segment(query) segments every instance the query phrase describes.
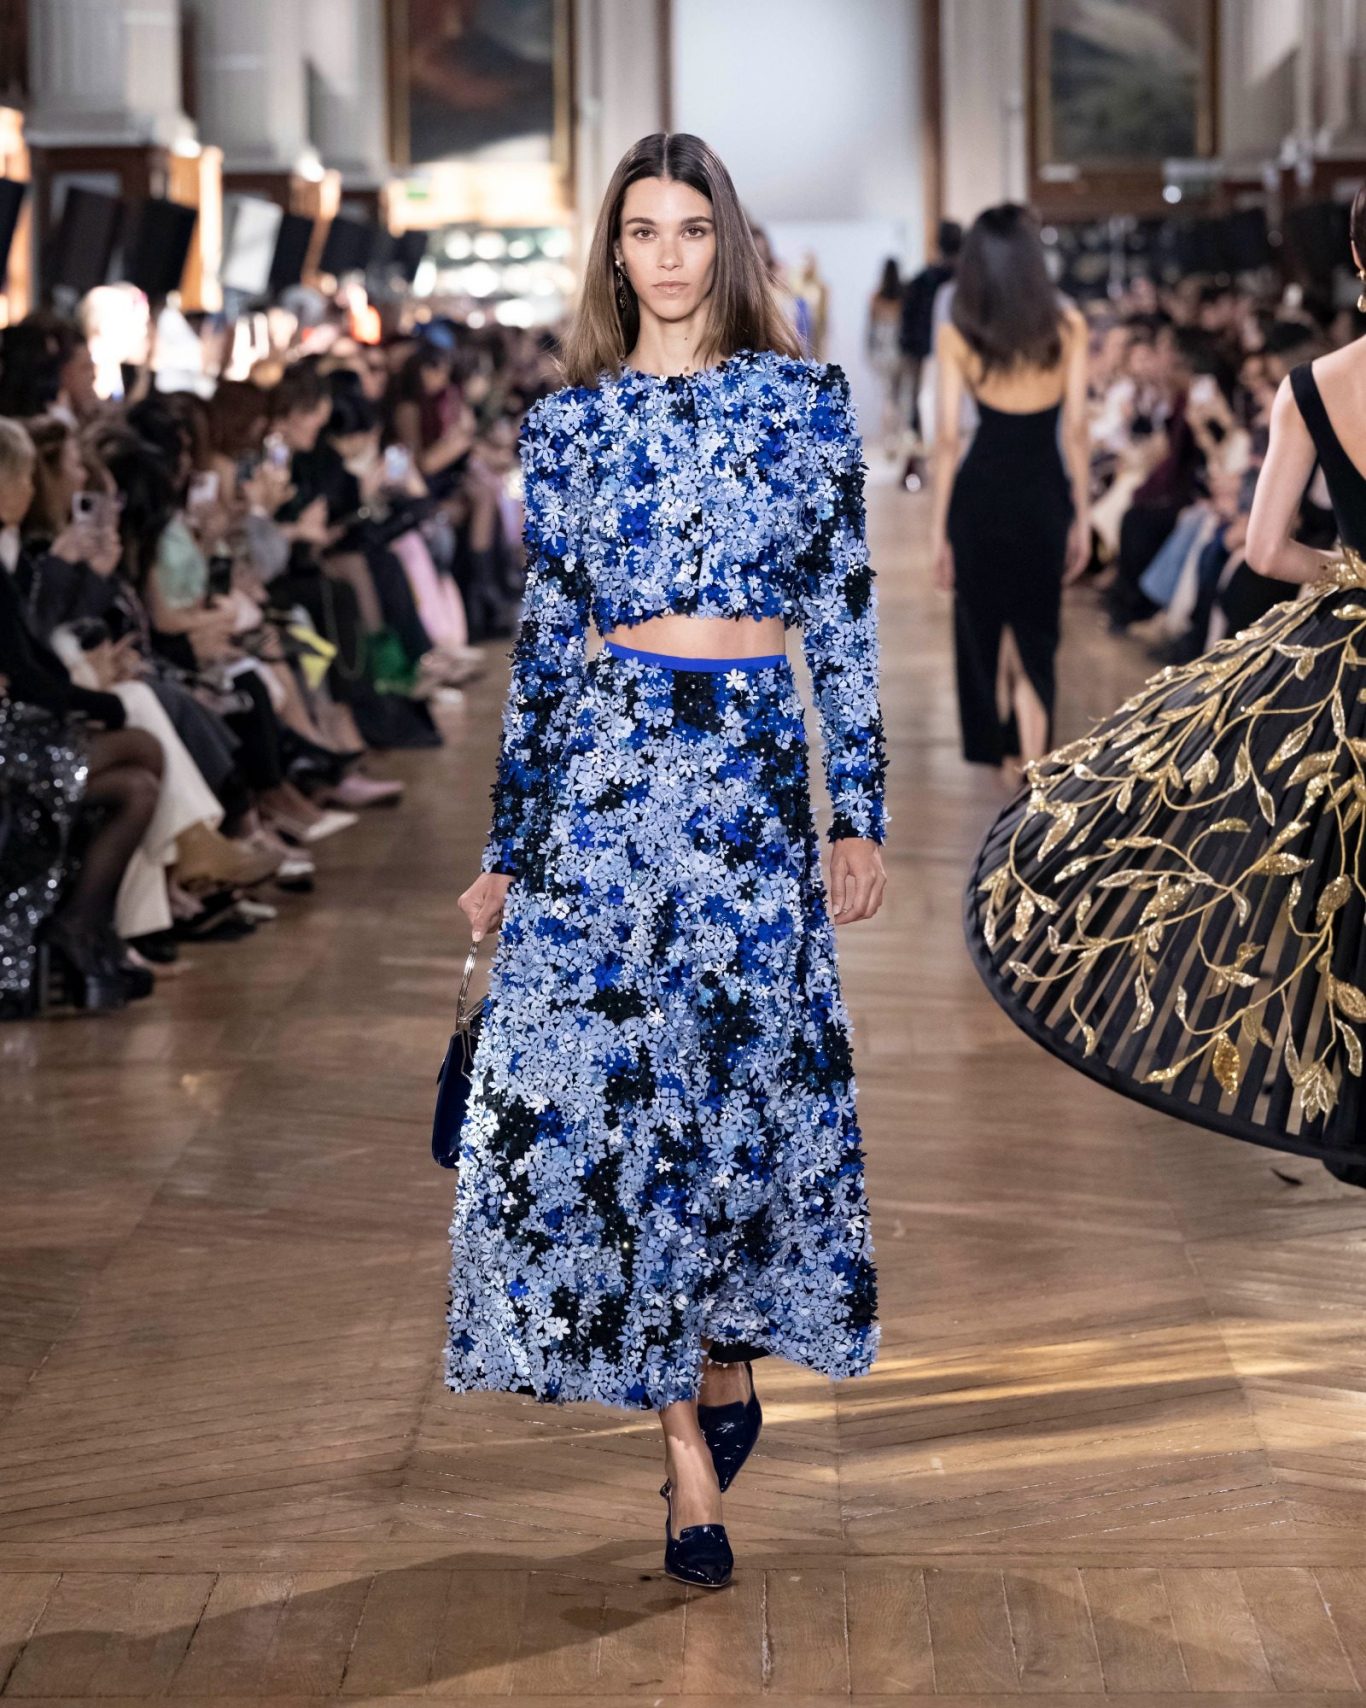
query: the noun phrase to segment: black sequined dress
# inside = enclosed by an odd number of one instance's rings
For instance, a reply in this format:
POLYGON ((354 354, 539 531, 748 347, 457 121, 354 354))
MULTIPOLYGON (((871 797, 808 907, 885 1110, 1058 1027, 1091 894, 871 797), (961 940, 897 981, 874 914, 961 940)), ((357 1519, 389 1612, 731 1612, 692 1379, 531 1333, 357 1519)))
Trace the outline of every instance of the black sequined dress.
POLYGON ((26 1001, 33 981, 38 933, 58 903, 65 878, 65 859, 87 784, 88 762, 82 736, 73 721, 25 703, 0 699, 0 1006, 26 1001))
POLYGON ((1165 669, 1088 734, 1027 767, 1028 786, 995 821, 974 861, 965 897, 965 931, 975 963, 992 993, 1019 1026, 1056 1055, 1111 1088, 1174 1116, 1257 1143, 1322 1158, 1340 1176, 1366 1185, 1363 1055, 1366 1001, 1366 478, 1349 462, 1327 416, 1309 363, 1292 372, 1292 388, 1328 481, 1344 547, 1342 561, 1309 597, 1290 599, 1189 665, 1165 669))

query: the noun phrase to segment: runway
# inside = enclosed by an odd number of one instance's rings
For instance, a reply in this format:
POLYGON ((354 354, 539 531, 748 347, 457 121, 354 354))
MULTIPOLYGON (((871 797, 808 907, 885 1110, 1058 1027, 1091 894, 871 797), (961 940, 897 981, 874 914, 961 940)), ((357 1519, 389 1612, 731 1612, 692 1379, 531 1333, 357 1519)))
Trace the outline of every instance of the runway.
MULTIPOLYGON (((759 1448, 725 1502, 738 1572, 726 1592, 688 1591, 662 1577, 661 1443, 652 1417, 444 1392, 439 1371, 451 1178, 430 1163, 427 1128, 465 937, 455 899, 478 868, 505 677, 502 663, 443 716, 447 748, 396 758, 409 798, 322 848, 320 893, 241 944, 195 948, 192 970, 152 1001, 115 1017, 1 1028, 0 1232, 0 1693, 6 1701, 373 1703, 423 1696, 509 1702, 992 1704, 1023 1695, 1072 1703, 1332 1703, 1366 1688, 1366 1198, 1310 1165, 1174 1124, 1076 1077, 1012 1030, 980 985, 961 944, 959 891, 969 857, 1000 795, 958 758, 947 603, 928 588, 928 504, 879 479, 869 493, 890 756, 889 900, 880 919, 841 931, 881 1282, 882 1356, 870 1377, 840 1387, 769 1360, 756 1367, 767 1423, 759 1448)), ((1118 702, 1150 668, 1135 646, 1105 634, 1093 592, 1069 595, 1059 740, 1118 702)))

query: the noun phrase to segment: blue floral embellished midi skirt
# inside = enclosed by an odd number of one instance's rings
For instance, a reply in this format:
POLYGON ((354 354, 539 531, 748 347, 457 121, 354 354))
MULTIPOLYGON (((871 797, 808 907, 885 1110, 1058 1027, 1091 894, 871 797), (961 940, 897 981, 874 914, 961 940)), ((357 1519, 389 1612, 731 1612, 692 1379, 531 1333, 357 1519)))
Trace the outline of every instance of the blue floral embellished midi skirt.
POLYGON ((608 643, 586 663, 527 868, 509 889, 462 1133, 452 1239, 445 1382, 451 1390, 499 1389, 554 1402, 589 1400, 629 1408, 661 1407, 697 1395, 703 1341, 742 1342, 836 1378, 866 1373, 877 1351, 876 1284, 850 1042, 810 796, 804 711, 789 660, 688 661, 688 668, 608 643))

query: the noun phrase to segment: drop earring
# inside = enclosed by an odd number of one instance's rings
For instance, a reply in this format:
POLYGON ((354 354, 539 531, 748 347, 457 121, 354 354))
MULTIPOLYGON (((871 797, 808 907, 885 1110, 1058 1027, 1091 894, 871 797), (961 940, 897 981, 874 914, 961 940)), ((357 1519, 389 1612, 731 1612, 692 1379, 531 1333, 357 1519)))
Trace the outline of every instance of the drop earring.
POLYGON ((625 274, 619 263, 616 263, 616 301, 620 314, 625 315, 629 307, 629 293, 625 274))
MULTIPOLYGON (((1366 288, 1359 295, 1357 301, 1357 307, 1359 312, 1366 313, 1366 288)), ((1366 268, 1360 268, 1358 271, 1358 277, 1366 283, 1366 268)))

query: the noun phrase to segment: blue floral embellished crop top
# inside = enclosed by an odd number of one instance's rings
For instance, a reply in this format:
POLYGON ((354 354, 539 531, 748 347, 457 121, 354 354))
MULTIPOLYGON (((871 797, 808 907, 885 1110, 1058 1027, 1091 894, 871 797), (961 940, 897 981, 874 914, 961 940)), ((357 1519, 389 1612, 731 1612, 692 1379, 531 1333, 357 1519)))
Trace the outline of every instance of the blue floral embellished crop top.
POLYGON ((628 368, 593 387, 568 387, 542 399, 527 413, 521 436, 528 574, 492 798, 495 813, 481 868, 517 876, 567 732, 565 725, 584 671, 589 621, 602 633, 661 614, 756 618, 782 616, 786 627, 800 626, 821 729, 825 775, 834 813, 828 837, 884 840, 886 759, 878 680, 877 596, 865 539, 862 453, 846 377, 839 367, 748 349, 689 376, 659 376, 628 368))

